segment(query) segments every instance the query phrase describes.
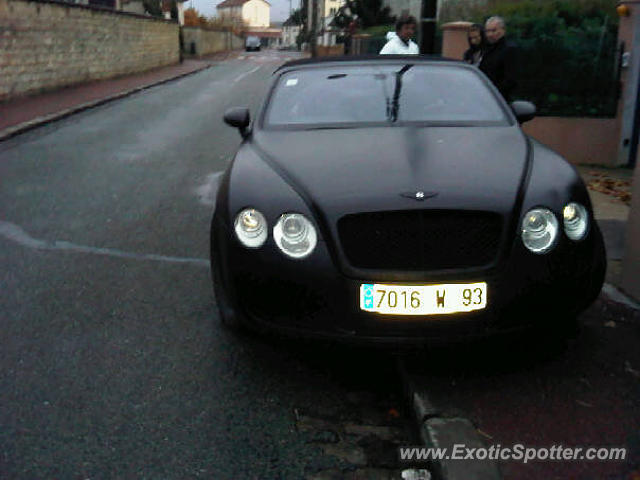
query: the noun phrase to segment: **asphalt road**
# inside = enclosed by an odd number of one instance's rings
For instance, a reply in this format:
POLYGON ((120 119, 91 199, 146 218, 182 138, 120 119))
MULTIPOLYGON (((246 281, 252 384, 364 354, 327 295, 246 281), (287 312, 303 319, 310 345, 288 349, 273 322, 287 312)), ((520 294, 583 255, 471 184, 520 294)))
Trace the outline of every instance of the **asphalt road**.
POLYGON ((217 180, 240 141, 239 133, 223 124, 222 113, 229 106, 249 105, 254 113, 264 94, 272 71, 286 57, 267 51, 219 62, 208 70, 56 122, 0 144, 0 478, 318 478, 332 474, 393 475, 396 443, 416 443, 409 433, 392 355, 319 344, 301 346, 279 341, 235 336, 220 326, 210 282, 208 235, 217 180))

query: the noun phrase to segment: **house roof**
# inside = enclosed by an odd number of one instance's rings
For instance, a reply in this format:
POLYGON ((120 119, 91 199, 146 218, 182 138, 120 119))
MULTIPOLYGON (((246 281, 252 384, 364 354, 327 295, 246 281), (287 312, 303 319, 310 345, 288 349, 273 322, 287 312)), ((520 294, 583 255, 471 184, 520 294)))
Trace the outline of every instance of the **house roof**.
POLYGON ((290 17, 283 23, 283 27, 293 26, 295 27, 301 25, 298 23, 296 23, 294 19, 290 17))
MULTIPOLYGON (((241 6, 251 0, 224 0, 215 7, 218 8, 225 8, 241 6)), ((262 0, 270 6, 271 4, 265 0, 262 0)))

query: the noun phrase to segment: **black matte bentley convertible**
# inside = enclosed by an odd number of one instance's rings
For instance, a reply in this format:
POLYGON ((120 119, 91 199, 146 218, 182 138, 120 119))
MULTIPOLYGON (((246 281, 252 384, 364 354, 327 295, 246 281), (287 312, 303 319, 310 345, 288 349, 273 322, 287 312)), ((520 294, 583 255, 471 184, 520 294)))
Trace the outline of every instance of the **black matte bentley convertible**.
POLYGON ((557 334, 597 297, 604 279, 606 260, 602 236, 594 217, 588 193, 576 170, 556 153, 524 134, 519 124, 534 117, 535 107, 526 101, 507 104, 485 76, 474 67, 457 62, 410 56, 293 61, 276 70, 266 101, 252 122, 246 107, 226 111, 225 122, 239 129, 244 141, 222 178, 211 228, 211 267, 221 319, 230 326, 242 325, 299 336, 388 342, 424 342, 429 340, 467 338, 534 327, 557 334))

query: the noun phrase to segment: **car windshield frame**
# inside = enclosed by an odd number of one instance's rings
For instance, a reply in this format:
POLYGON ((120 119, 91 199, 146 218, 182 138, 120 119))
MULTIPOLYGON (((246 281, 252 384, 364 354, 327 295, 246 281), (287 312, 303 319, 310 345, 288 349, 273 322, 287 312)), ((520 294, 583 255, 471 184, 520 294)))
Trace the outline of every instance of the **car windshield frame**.
MULTIPOLYGON (((288 67, 286 65, 274 73, 275 77, 269 90, 258 116, 256 125, 260 130, 269 131, 286 131, 367 128, 394 127, 508 127, 517 124, 514 114, 496 89, 487 78, 480 74, 475 67, 452 61, 422 60, 418 59, 407 59, 391 61, 378 60, 374 63, 370 61, 355 61, 310 63, 305 65, 288 67), (319 75, 330 72, 339 67, 346 68, 371 67, 374 66, 397 67, 396 76, 400 78, 403 72, 414 66, 432 66, 471 70, 485 86, 503 115, 503 119, 498 121, 488 120, 391 120, 365 122, 359 121, 354 122, 298 123, 271 123, 267 121, 273 105, 273 101, 276 91, 282 87, 281 82, 282 77, 296 71, 302 72, 317 71, 319 75)), ((390 91, 392 98, 396 92, 390 91)))

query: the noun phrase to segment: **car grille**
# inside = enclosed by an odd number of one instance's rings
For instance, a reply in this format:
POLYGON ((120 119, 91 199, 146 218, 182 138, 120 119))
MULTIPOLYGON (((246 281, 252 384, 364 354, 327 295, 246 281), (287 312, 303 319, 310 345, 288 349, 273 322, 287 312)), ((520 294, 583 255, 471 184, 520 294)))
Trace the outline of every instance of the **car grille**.
POLYGON ((483 266, 493 262, 498 253, 502 227, 502 220, 499 214, 488 212, 477 212, 450 210, 410 210, 354 214, 341 217, 338 222, 338 231, 342 248, 350 264, 355 268, 393 270, 408 270, 412 271, 469 268, 483 266))

